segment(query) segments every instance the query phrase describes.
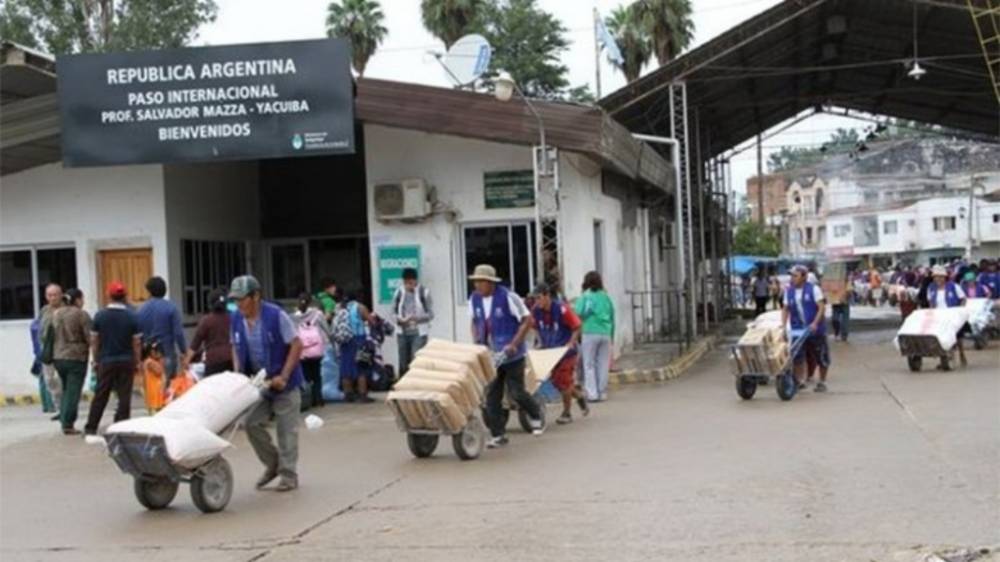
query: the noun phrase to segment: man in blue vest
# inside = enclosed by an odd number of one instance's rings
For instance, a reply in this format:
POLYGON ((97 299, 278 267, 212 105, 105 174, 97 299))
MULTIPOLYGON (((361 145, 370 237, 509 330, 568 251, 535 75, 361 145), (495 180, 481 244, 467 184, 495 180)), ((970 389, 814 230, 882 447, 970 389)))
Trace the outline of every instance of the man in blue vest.
POLYGON ((301 397, 299 388, 304 382, 299 360, 302 347, 293 322, 286 312, 276 305, 262 300, 260 283, 253 276, 245 275, 233 279, 228 297, 237 302, 237 311, 233 313, 231 324, 231 337, 233 348, 233 364, 236 371, 252 375, 264 368, 269 385, 263 393, 264 400, 249 414, 246 424, 248 439, 258 457, 265 466, 265 472, 256 484, 258 490, 280 476, 277 491, 289 491, 297 488, 298 428, 301 397), (277 445, 276 449, 266 427, 273 415, 276 425, 277 445))
POLYGON ((805 388, 806 366, 811 366, 810 371, 819 367, 819 381, 815 388, 815 392, 827 392, 826 384, 827 374, 830 363, 828 346, 826 340, 824 319, 826 302, 820 286, 807 282, 808 270, 802 266, 795 266, 791 272, 791 282, 784 296, 782 314, 783 325, 788 324, 793 338, 801 337, 804 332, 808 332, 808 338, 794 358, 795 376, 800 389, 805 388))
POLYGON ((990 293, 990 298, 995 299, 1000 299, 1000 273, 997 272, 997 262, 984 259, 980 263, 978 281, 988 289, 990 293))
MULTIPOLYGON (((929 308, 946 308, 961 307, 965 305, 966 296, 961 286, 948 278, 948 272, 943 266, 935 265, 931 272, 934 281, 927 286, 927 301, 929 308)), ((959 332, 957 336, 957 344, 961 366, 966 366, 967 362, 962 341, 963 337, 972 330, 967 323, 959 332)), ((949 366, 943 360, 937 368, 941 370, 949 370, 949 366)))
POLYGON ((477 265, 469 279, 473 282, 475 290, 469 300, 472 337, 475 343, 488 346, 493 352, 503 356, 501 363, 497 368, 497 377, 489 387, 486 398, 486 420, 492 436, 486 445, 491 448, 502 447, 508 443, 502 409, 505 386, 510 396, 528 415, 534 435, 540 435, 544 430, 540 407, 525 389, 524 378, 526 348, 525 339, 531 325, 531 316, 522 299, 515 293, 502 286, 494 268, 489 265, 477 265))
POLYGON ((584 416, 589 415, 589 407, 582 391, 576 384, 575 374, 578 357, 577 346, 581 338, 582 322, 571 307, 554 296, 548 284, 540 283, 534 289, 535 303, 532 309, 532 316, 540 347, 546 349, 568 346, 569 350, 552 370, 550 381, 561 394, 563 405, 563 412, 556 421, 559 425, 572 422, 571 408, 574 397, 584 416))

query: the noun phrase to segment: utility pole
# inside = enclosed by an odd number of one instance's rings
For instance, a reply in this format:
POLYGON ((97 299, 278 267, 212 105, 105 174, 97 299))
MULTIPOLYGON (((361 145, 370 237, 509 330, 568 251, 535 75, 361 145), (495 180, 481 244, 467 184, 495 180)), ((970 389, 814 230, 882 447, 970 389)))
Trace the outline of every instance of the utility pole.
POLYGON ((596 97, 599 101, 602 97, 601 88, 600 59, 600 54, 601 50, 598 29, 599 12, 596 6, 593 9, 593 16, 595 59, 595 79, 596 97))
POLYGON ((762 230, 765 225, 764 214, 764 183, 762 157, 762 137, 760 132, 757 133, 757 169, 758 191, 758 221, 762 230))

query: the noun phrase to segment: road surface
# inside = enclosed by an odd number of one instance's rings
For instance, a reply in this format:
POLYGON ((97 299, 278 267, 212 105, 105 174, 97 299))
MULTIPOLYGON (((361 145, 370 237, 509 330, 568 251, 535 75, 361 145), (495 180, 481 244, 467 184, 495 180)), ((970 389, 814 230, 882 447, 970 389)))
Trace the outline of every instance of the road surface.
POLYGON ((0 559, 7 562, 26 560, 263 561, 358 560, 519 560, 852 561, 909 562, 961 548, 991 548, 980 560, 1000 560, 1000 347, 970 353, 971 367, 963 371, 910 374, 888 341, 891 332, 860 333, 851 344, 832 343, 834 364, 829 394, 804 393, 789 403, 778 402, 772 387, 762 387, 753 401, 743 402, 736 396, 725 351, 712 352, 681 379, 658 385, 635 385, 615 391, 610 402, 595 405, 592 417, 552 428, 539 438, 512 431, 510 446, 461 463, 444 441, 431 460, 412 459, 385 406, 337 405, 320 410, 328 423, 317 431, 302 433, 301 488, 293 493, 256 492, 252 484, 262 470, 241 435, 228 455, 238 480, 233 499, 225 513, 204 516, 194 508, 184 487, 170 510, 146 513, 133 498, 130 479, 119 473, 101 449, 62 435, 33 408, 0 409, 0 559))

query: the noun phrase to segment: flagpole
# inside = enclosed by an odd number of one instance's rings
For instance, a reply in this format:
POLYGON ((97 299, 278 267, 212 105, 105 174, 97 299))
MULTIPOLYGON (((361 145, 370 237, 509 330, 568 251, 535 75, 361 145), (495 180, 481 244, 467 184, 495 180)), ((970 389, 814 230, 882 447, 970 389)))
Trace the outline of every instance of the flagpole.
POLYGON ((601 47, 598 32, 598 23, 599 13, 596 5, 593 9, 594 24, 594 36, 595 58, 595 75, 596 97, 599 101, 602 97, 601 90, 600 57, 601 47))

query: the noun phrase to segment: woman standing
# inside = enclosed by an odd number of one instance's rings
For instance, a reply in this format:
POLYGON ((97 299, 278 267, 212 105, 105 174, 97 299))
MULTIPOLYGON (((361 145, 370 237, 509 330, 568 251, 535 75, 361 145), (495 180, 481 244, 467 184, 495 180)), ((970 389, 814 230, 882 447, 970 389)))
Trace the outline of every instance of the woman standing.
POLYGON ((297 308, 292 318, 296 325, 297 333, 302 345, 300 361, 305 379, 310 385, 310 405, 317 407, 324 406, 322 391, 321 363, 327 347, 331 340, 330 328, 323 311, 318 308, 312 296, 307 293, 302 293, 299 297, 297 308))
POLYGON ((224 289, 215 289, 209 295, 209 302, 210 312, 202 317, 198 325, 184 364, 190 364, 193 358, 204 354, 205 376, 233 370, 232 356, 232 348, 230 338, 230 315, 227 308, 228 301, 224 289))
POLYGON ((53 352, 54 366, 61 381, 63 390, 60 407, 60 419, 63 435, 77 435, 81 432, 74 427, 78 414, 78 407, 84 382, 87 372, 87 361, 89 357, 89 341, 91 326, 91 319, 88 313, 83 310, 84 298, 82 291, 74 288, 66 292, 67 305, 59 308, 53 314, 53 329, 54 341, 53 352))
POLYGON ((611 351, 615 327, 615 316, 613 302, 604 289, 601 275, 594 270, 585 275, 583 283, 583 294, 576 302, 574 308, 576 313, 583 322, 582 333, 582 358, 584 374, 584 386, 588 401, 602 401, 607 399, 608 372, 610 367, 611 351))
POLYGON ((359 302, 361 296, 359 291, 352 291, 340 310, 338 310, 335 322, 335 331, 338 335, 340 359, 340 373, 346 402, 370 403, 375 401, 368 396, 368 378, 369 374, 357 361, 359 352, 363 349, 367 336, 367 328, 370 318, 370 313, 366 306, 359 302))

